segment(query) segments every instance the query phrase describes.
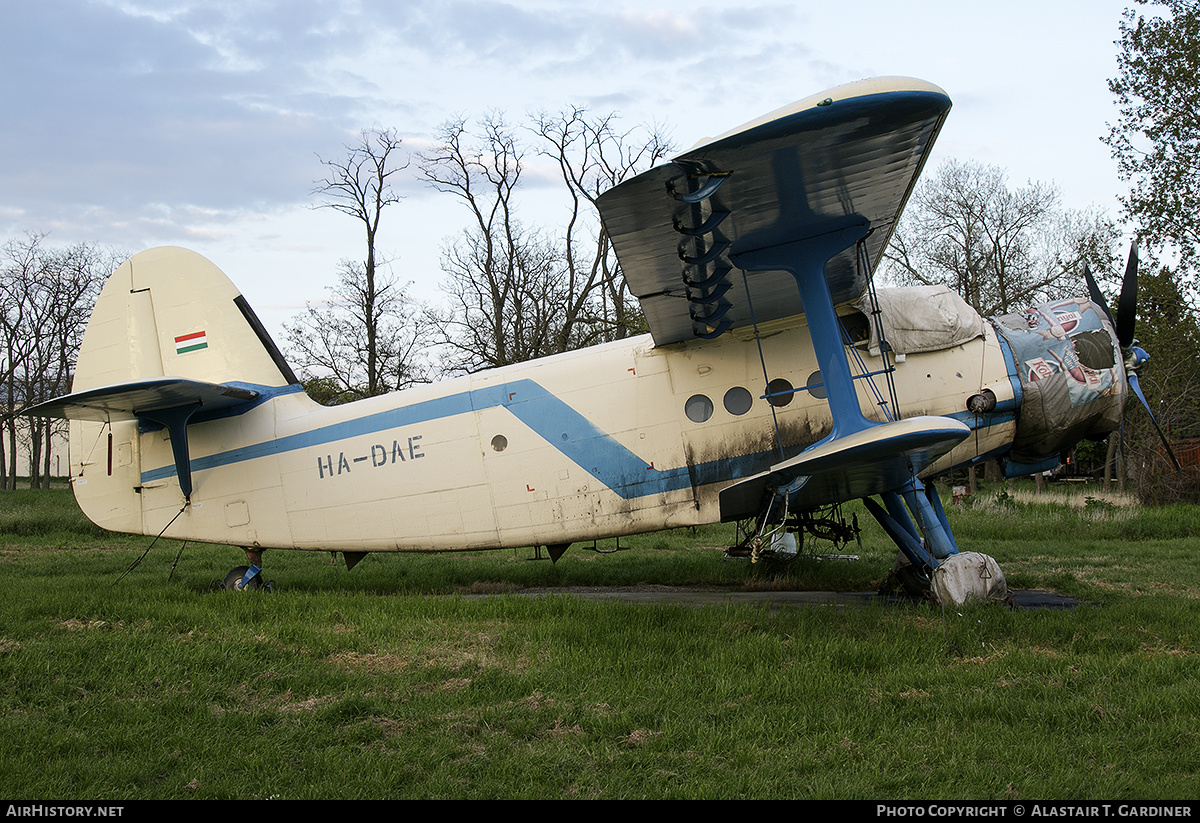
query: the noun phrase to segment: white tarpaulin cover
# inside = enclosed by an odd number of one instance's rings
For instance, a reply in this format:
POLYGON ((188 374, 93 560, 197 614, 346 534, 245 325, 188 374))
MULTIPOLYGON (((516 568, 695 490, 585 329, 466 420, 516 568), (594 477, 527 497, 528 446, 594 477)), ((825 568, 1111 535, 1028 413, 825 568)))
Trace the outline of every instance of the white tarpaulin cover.
POLYGON ((992 557, 976 552, 966 552, 957 554, 940 561, 932 576, 932 592, 940 605, 960 605, 972 600, 1006 602, 1008 595, 1006 580, 998 564, 992 557))
MULTIPOLYGON (((984 319, 958 295, 947 287, 938 285, 894 288, 878 288, 876 292, 885 337, 891 349, 899 355, 942 350, 958 346, 984 334, 984 319)), ((854 305, 870 319, 872 315, 871 296, 868 291, 854 305)), ((877 329, 873 321, 870 325, 870 353, 878 354, 879 344, 877 329)))

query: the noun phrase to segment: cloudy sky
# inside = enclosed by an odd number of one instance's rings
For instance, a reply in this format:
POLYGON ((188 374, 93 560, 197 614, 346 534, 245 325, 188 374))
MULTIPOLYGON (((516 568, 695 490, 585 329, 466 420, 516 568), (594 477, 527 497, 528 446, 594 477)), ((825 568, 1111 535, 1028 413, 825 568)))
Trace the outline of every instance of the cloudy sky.
MULTIPOLYGON (((323 295, 341 259, 362 256, 359 226, 349 217, 314 208, 313 182, 324 173, 319 158, 339 157, 364 127, 396 128, 410 150, 425 147, 446 120, 498 111, 519 123, 531 112, 584 106, 594 113, 618 112, 624 125, 657 124, 682 148, 826 87, 874 75, 909 75, 938 83, 955 103, 933 159, 977 160, 1005 168, 1013 183, 1055 182, 1069 208, 1099 206, 1117 214, 1116 197, 1124 190, 1101 139, 1116 114, 1106 82, 1115 72, 1115 45, 1124 0, 1010 0, 1006 3, 924 2, 732 2, 509 0, 0 0, 0 240, 45 231, 53 245, 86 240, 132 252, 163 244, 183 245, 208 256, 237 283, 279 340, 281 323, 323 295)), ((436 298, 439 246, 465 226, 461 205, 410 178, 401 183, 406 199, 387 214, 382 248, 419 296, 436 298)), ((541 202, 536 220, 551 223, 556 212, 541 202)))

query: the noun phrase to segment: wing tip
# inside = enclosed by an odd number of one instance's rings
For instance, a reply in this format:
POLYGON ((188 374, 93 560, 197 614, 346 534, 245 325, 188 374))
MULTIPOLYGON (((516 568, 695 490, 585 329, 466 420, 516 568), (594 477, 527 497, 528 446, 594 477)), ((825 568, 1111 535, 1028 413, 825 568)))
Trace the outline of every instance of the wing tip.
POLYGON ((812 94, 772 111, 716 136, 702 139, 689 149, 689 153, 739 134, 769 123, 826 105, 828 101, 836 102, 882 94, 899 93, 926 93, 945 97, 947 109, 951 102, 946 90, 937 85, 917 78, 904 76, 881 76, 862 79, 843 84, 812 94))

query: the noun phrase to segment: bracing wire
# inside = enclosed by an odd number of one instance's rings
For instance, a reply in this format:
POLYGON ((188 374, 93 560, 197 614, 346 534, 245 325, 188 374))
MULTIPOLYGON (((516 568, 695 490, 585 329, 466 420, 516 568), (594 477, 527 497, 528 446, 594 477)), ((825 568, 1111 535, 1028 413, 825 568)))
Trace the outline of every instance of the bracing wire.
MULTIPOLYGON (((746 272, 742 270, 743 281, 752 322, 764 380, 765 391, 769 396, 769 388, 770 380, 767 369, 756 317, 746 272)), ((785 457, 775 404, 768 397, 768 401, 771 411, 777 446, 781 460, 785 457)))
POLYGON ((842 330, 843 342, 852 354, 853 358, 868 386, 871 393, 874 397, 877 405, 882 409, 884 415, 888 422, 894 422, 896 418, 890 408, 888 402, 883 397, 875 383, 861 354, 850 338, 849 334, 843 325, 839 324, 842 330))
POLYGON ((865 245, 866 236, 857 245, 856 264, 859 268, 860 275, 865 269, 871 305, 872 320, 875 324, 877 336, 879 340, 880 355, 888 387, 888 394, 892 409, 891 413, 884 411, 889 420, 897 420, 900 416, 898 400, 894 378, 894 365, 891 359, 891 350, 887 343, 874 280, 874 272, 870 264, 869 255, 865 245))
POLYGON ((171 570, 168 576, 168 583, 171 582, 178 563, 181 557, 183 549, 186 547, 186 540, 181 545, 175 559, 172 564, 171 570))
MULTIPOLYGON (((188 507, 189 503, 185 503, 184 505, 151 542, 143 553, 131 564, 129 568, 118 577, 109 587, 114 586, 131 573, 145 558, 153 547, 166 531, 188 507)), ((179 552, 182 553, 182 546, 179 552)))

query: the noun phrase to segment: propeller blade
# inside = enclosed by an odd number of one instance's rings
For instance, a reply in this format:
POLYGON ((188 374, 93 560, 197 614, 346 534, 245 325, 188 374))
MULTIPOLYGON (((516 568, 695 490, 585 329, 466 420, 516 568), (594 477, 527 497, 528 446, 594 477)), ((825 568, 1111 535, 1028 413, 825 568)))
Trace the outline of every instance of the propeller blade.
POLYGON ((1167 437, 1157 422, 1143 393, 1136 373, 1130 372, 1127 375, 1128 383, 1146 410, 1153 425, 1161 440, 1172 463, 1177 471, 1182 471, 1181 464, 1180 464, 1169 444, 1167 437))
POLYGON ((1123 348, 1127 348, 1133 344, 1136 315, 1138 257, 1136 241, 1131 247, 1117 307, 1117 323, 1115 328, 1119 345, 1123 348))
POLYGON ((1084 275, 1089 295, 1089 299, 1102 308, 1111 325, 1115 330, 1116 324, 1112 314, 1103 295, 1100 290, 1090 270, 1090 266, 1085 263, 1084 275))

